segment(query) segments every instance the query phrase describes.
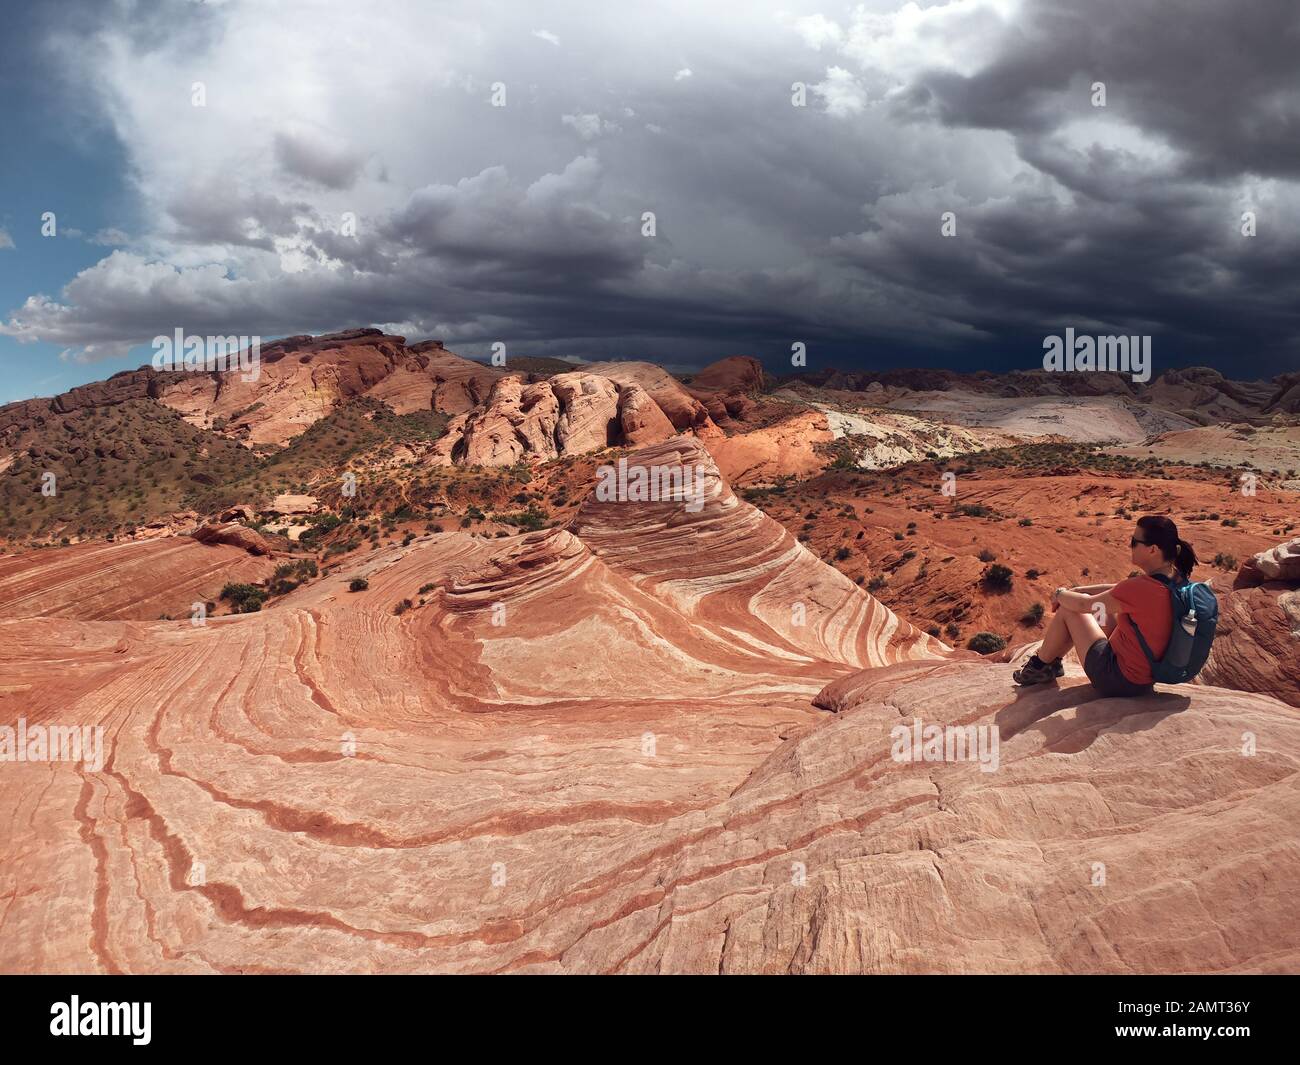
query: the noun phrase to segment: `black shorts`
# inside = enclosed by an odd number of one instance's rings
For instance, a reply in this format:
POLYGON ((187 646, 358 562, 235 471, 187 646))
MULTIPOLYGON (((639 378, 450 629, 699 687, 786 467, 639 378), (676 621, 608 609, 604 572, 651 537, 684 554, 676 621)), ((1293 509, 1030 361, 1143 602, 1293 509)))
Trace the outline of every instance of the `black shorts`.
POLYGON ((1122 673, 1119 664, 1107 639, 1103 637, 1096 640, 1088 650, 1083 665, 1085 673, 1095 689, 1103 696, 1112 697, 1140 696, 1152 693, 1153 686, 1135 684, 1122 673))

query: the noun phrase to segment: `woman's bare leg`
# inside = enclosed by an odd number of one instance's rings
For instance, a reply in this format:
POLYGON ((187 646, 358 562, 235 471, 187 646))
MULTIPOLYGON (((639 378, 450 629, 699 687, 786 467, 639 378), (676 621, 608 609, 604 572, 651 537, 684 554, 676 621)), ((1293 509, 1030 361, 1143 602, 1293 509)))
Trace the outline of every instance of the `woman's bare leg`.
POLYGON ((1096 641, 1107 636, 1091 613, 1062 612, 1065 616, 1070 636, 1081 666, 1084 662, 1087 652, 1096 641))
POLYGON ((1052 616, 1044 636, 1041 646, 1037 652, 1039 659, 1044 662, 1051 662, 1063 656, 1072 644, 1072 638, 1066 622, 1068 612, 1059 608, 1052 616))
POLYGON ((1105 634, 1091 613, 1078 613, 1061 609, 1054 614, 1045 633, 1041 646, 1037 653, 1041 661, 1050 662, 1063 657, 1073 645, 1082 664, 1088 650, 1097 639, 1104 638, 1105 634))

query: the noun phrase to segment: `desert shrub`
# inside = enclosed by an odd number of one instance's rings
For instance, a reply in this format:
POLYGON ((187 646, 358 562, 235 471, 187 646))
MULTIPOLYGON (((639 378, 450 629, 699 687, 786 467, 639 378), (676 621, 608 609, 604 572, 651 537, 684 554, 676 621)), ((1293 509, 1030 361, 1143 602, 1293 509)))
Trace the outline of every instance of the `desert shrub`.
POLYGON ((1034 602, 1026 611, 1021 620, 1026 624, 1035 625, 1039 623, 1044 615, 1045 611, 1044 605, 1040 602, 1034 602))
POLYGON ((997 558, 997 554, 993 551, 987 548, 983 548, 979 553, 978 557, 981 562, 988 563, 992 562, 997 558))
POLYGON ((259 611, 269 595, 267 591, 254 585, 243 583, 228 583, 221 591, 219 598, 230 602, 234 613, 250 613, 259 611))
POLYGON ((1026 571, 1025 575, 1026 579, 1033 580, 1037 579, 1041 573, 1036 568, 1031 568, 1026 571))
POLYGON ((868 590, 871 592, 876 592, 886 584, 884 577, 880 575, 875 575, 868 584, 868 590))
POLYGON ((955 622, 950 622, 945 626, 944 631, 945 635, 951 639, 956 639, 960 634, 960 626, 955 622))
POLYGON ((366 591, 369 587, 368 580, 364 578, 358 577, 352 579, 349 584, 349 591, 354 592, 366 591))
POLYGON ((988 589, 996 591, 1006 591, 1012 587, 1013 579, 1012 571, 1006 566, 999 564, 993 564, 983 573, 982 582, 988 589))
POLYGON ((495 520, 517 527, 526 531, 537 531, 545 527, 550 515, 546 512, 531 504, 527 510, 516 513, 504 515, 494 515, 495 520))
POLYGON ((986 632, 980 632, 971 637, 967 643, 967 648, 985 655, 1006 649, 1006 640, 994 634, 986 632))
POLYGON ((1024 517, 1019 520, 1018 524, 1023 527, 1028 527, 1033 525, 1033 519, 1028 517, 1024 517))
POLYGON ((836 561, 843 561, 850 557, 850 549, 842 546, 835 553, 834 557, 836 561))
POLYGON ((419 588, 417 594, 424 595, 431 591, 436 586, 431 582, 423 585, 419 588))
POLYGON ((1220 552, 1216 554, 1212 563, 1215 567, 1231 571, 1236 569, 1238 565, 1238 559, 1233 555, 1220 552))
POLYGON ((393 613, 400 616, 413 606, 412 600, 408 598, 403 598, 394 608, 393 613))

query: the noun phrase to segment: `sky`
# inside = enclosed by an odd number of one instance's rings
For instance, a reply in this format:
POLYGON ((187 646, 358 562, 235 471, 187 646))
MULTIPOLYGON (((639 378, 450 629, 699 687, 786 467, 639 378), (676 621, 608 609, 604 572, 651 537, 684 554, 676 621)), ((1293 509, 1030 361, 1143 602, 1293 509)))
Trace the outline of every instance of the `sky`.
POLYGON ((68 0, 56 5, 3 0, 6 31, 0 44, 0 402, 50 394, 148 362, 157 334, 289 336, 371 325, 483 359, 497 342, 511 355, 647 359, 680 369, 743 353, 787 373, 797 343, 809 369, 923 366, 999 370, 1041 367, 1045 337, 1064 333, 1151 335, 1154 370, 1208 364, 1240 379, 1300 370, 1300 8, 1294 1, 989 0, 742 3, 691 0, 630 4, 416 0, 68 0))

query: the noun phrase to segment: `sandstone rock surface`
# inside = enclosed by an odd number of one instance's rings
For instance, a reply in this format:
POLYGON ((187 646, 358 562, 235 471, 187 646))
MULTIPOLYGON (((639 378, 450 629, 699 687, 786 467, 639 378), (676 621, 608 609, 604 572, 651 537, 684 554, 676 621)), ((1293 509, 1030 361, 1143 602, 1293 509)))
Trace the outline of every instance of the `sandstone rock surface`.
POLYGON ((697 399, 674 377, 658 366, 651 363, 635 361, 610 361, 587 365, 586 371, 606 377, 624 387, 635 385, 644 390, 662 411, 674 427, 680 431, 695 431, 702 436, 717 432, 704 405, 697 399))
POLYGON ((1014 691, 1010 666, 951 655, 812 555, 778 524, 736 497, 696 438, 674 437, 630 455, 641 467, 698 471, 704 487, 649 501, 588 499, 570 527, 491 540, 454 532, 378 549, 254 614, 210 619, 207 625, 31 618, 0 620, 0 723, 103 724, 108 758, 98 770, 71 762, 6 764, 0 778, 5 909, 0 968, 14 972, 1293 972, 1300 968, 1295 886, 1300 869, 1300 717, 1271 698, 1199 686, 1134 700, 1100 699, 1073 671, 1058 689, 1014 691), (996 773, 969 761, 900 763, 891 757, 891 728, 910 721, 995 728, 1000 742, 996 773), (1240 754, 1243 730, 1259 737, 1256 756, 1240 754), (347 592, 351 576, 367 578, 366 592, 347 592), (401 598, 424 599, 396 616, 401 598))
MULTIPOLYGON (((130 541, 85 543, 64 548, 50 548, 17 556, 0 556, 0 617, 17 618, 49 617, 88 620, 132 619, 153 621, 162 615, 189 618, 193 602, 215 601, 226 583, 251 583, 267 579, 275 566, 266 553, 258 555, 242 546, 223 542, 207 545, 189 536, 167 536, 130 541)), ((39 660, 49 663, 48 654, 39 660)))
POLYGON ((504 466, 593 452, 614 446, 634 446, 659 441, 674 435, 672 424, 644 390, 636 385, 621 386, 609 378, 583 371, 562 373, 527 385, 519 377, 500 377, 483 405, 450 421, 445 435, 434 444, 431 461, 436 465, 504 466))
POLYGON ((319 501, 316 497, 302 494, 283 493, 276 496, 267 509, 267 513, 274 513, 282 515, 298 515, 315 513, 319 508, 319 501))
POLYGON ((434 409, 449 414, 461 414, 479 404, 505 371, 459 357, 434 340, 407 347, 404 338, 367 328, 317 336, 294 336, 264 345, 256 378, 239 371, 153 374, 137 382, 126 382, 120 389, 145 389, 198 428, 215 428, 252 444, 283 445, 346 400, 363 395, 386 403, 398 414, 434 409))
POLYGON ((1235 583, 1236 587, 1252 587, 1268 581, 1282 582, 1294 586, 1300 586, 1300 538, 1296 538, 1263 552, 1257 553, 1245 562, 1240 569, 1235 583))
POLYGON ((203 544, 225 544, 243 549, 251 554, 261 556, 270 556, 273 552, 266 540, 255 530, 236 522, 227 522, 201 526, 191 534, 194 539, 203 544))

